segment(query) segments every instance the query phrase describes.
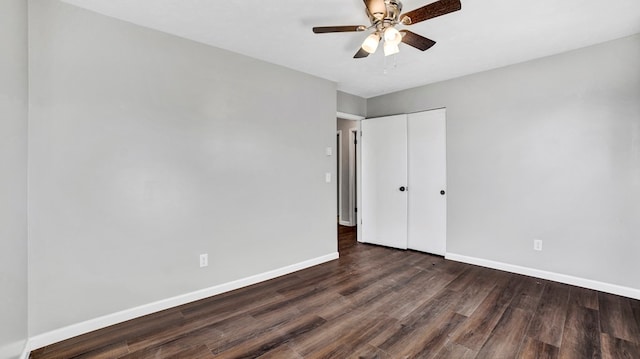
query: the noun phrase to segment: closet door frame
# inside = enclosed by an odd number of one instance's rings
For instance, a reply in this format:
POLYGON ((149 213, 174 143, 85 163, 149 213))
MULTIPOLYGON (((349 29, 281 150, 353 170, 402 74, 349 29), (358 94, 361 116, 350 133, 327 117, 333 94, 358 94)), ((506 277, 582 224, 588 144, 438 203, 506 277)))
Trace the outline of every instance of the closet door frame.
MULTIPOLYGON (((442 108, 404 115, 386 116, 381 118, 392 118, 406 123, 407 138, 405 144, 407 148, 407 176, 405 181, 406 185, 407 204, 406 229, 406 243, 391 245, 373 240, 361 229, 367 228, 366 221, 378 221, 377 217, 368 218, 366 206, 367 196, 366 191, 361 190, 367 186, 361 182, 365 176, 362 167, 367 162, 365 150, 360 146, 366 142, 366 133, 358 140, 358 184, 357 207, 358 241, 368 243, 385 245, 403 249, 407 248, 440 255, 446 255, 447 197, 446 174, 446 109, 442 108), (418 134, 418 130, 425 133, 418 134), (438 173, 434 178, 433 173, 438 173), (416 132, 412 133, 412 127, 416 132)), ((362 129, 366 131, 366 125, 362 125, 362 129)))

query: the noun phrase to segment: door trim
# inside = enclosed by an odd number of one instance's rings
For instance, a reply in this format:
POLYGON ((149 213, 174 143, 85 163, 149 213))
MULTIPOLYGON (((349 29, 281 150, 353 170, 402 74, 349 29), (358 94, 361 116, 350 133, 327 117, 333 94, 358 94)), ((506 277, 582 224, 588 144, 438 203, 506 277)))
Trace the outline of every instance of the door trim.
POLYGON ((365 119, 365 117, 363 116, 352 114, 341 112, 338 111, 337 114, 337 118, 348 120, 357 121, 365 119))
POLYGON ((337 174, 336 178, 337 186, 336 185, 338 202, 337 206, 338 210, 338 223, 341 225, 348 225, 349 222, 344 220, 343 205, 343 177, 344 177, 342 168, 343 164, 343 144, 342 146, 343 138, 343 134, 341 129, 336 131, 337 136, 336 147, 336 158, 337 174))
POLYGON ((358 127, 349 128, 349 155, 348 159, 349 173, 349 183, 348 181, 349 189, 349 226, 355 226, 357 222, 357 214, 356 210, 357 206, 357 195, 356 191, 357 187, 356 181, 357 175, 357 158, 356 158, 358 151, 357 147, 359 143, 358 138, 358 127))

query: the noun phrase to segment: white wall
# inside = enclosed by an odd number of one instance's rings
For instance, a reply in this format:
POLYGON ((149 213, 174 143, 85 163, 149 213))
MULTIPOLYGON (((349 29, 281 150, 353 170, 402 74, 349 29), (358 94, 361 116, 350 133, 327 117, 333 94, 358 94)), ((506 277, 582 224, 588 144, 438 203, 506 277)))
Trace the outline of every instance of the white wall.
POLYGON ((325 156, 325 148, 335 143, 336 86, 332 82, 137 26, 49 0, 30 1, 30 57, 31 85, 29 210, 30 252, 30 335, 35 335, 118 311, 331 254, 337 252, 335 218, 335 185, 324 183, 325 172, 335 173, 335 158, 325 156), (198 254, 209 253, 210 267, 198 269, 198 254))
POLYGON ((26 196, 27 166, 27 105, 28 101, 27 74, 27 5, 25 0, 1 0, 0 5, 0 359, 17 358, 24 347, 27 335, 27 202, 26 196))
POLYGON ((546 58, 370 99, 367 104, 368 117, 412 112, 441 107, 447 107, 448 227, 448 252, 456 254, 548 271, 640 290, 640 239, 640 48, 640 34, 630 37, 546 58), (533 252, 532 243, 534 237, 543 240, 543 252, 533 252))

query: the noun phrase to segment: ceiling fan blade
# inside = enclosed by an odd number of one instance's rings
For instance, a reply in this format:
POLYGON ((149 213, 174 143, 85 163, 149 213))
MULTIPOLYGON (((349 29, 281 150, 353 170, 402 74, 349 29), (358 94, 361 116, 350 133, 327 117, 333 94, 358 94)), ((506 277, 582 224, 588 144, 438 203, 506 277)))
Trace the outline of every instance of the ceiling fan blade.
POLYGON ((368 28, 363 25, 351 25, 347 26, 333 26, 317 27, 313 27, 313 32, 317 34, 325 33, 348 32, 359 32, 364 31, 368 28))
POLYGON ((364 58, 370 55, 369 54, 369 53, 363 49, 361 47, 358 52, 354 55, 354 58, 364 58))
POLYGON ((400 20, 403 24, 408 25, 414 24, 433 18, 447 14, 461 9, 461 5, 460 0, 440 0, 401 15, 400 20))
POLYGON ((386 5, 384 0, 364 0, 365 5, 369 16, 379 20, 384 18, 387 14, 387 10, 386 5))
POLYGON ((432 47, 436 42, 432 40, 412 32, 407 30, 400 30, 403 36, 402 38, 402 42, 413 47, 422 51, 424 51, 432 47))

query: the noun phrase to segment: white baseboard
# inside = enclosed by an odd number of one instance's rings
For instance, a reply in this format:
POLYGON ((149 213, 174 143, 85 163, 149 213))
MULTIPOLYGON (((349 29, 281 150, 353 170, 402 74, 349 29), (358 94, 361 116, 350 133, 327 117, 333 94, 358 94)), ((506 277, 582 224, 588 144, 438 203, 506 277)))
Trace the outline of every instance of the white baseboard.
POLYGON ((270 271, 185 294, 147 304, 68 326, 35 336, 30 338, 21 359, 27 359, 30 351, 36 349, 71 338, 129 320, 213 296, 275 278, 339 258, 339 254, 337 252, 308 260, 270 271))
POLYGON ((339 223, 340 225, 352 227, 356 225, 352 224, 350 221, 344 221, 340 220, 339 223))
POLYGON ((19 359, 29 359, 30 354, 32 350, 30 344, 28 340, 27 340, 24 345, 24 348, 20 356, 19 355, 19 359))
POLYGON ((445 258, 451 260, 480 266, 529 276, 553 281, 586 288, 640 300, 640 289, 631 288, 588 279, 531 268, 479 258, 466 256, 453 253, 446 253, 445 258))

